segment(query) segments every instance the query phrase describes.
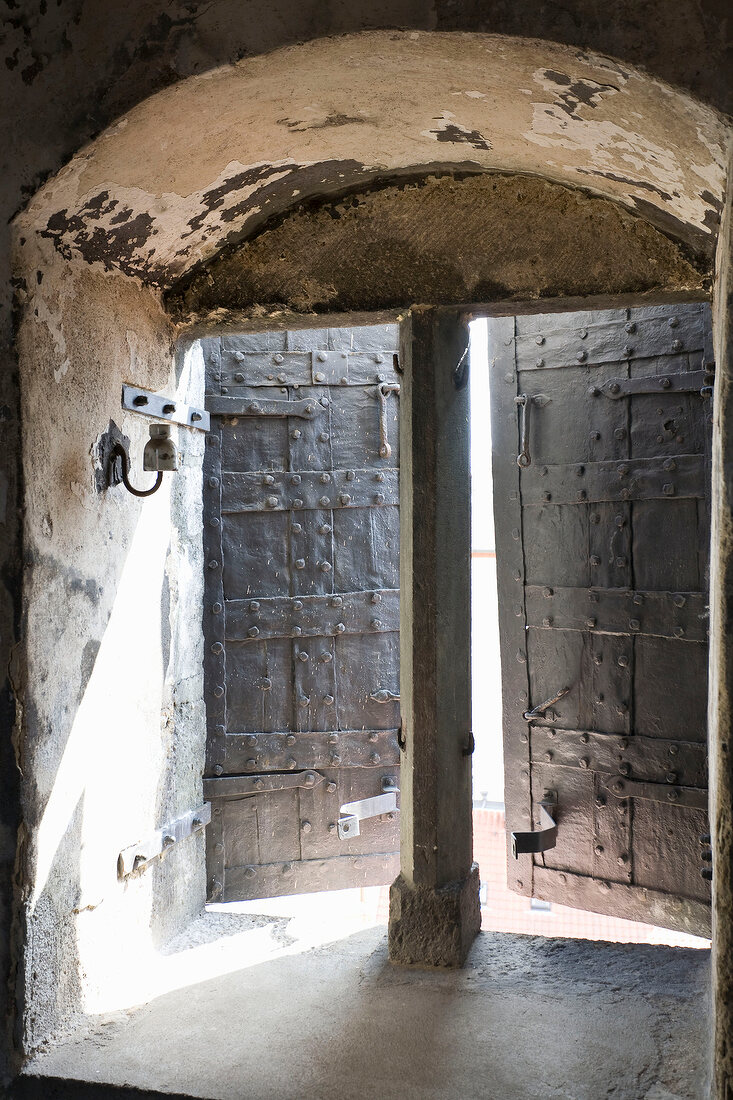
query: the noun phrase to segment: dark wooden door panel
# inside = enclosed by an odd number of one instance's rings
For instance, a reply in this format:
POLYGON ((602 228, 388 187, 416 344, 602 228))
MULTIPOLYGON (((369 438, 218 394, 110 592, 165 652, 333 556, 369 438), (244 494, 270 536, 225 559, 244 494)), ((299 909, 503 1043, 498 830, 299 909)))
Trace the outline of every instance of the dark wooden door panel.
POLYGON ((299 333, 230 336, 204 341, 207 370, 207 406, 212 414, 205 477, 207 769, 205 790, 213 805, 207 856, 210 898, 232 900, 387 882, 397 873, 399 840, 395 811, 361 821, 359 835, 339 836, 339 808, 347 803, 374 797, 399 782, 399 556, 397 327, 385 326, 375 330, 318 330, 299 333))
POLYGON ((490 321, 493 444, 503 690, 507 823, 509 831, 538 827, 539 803, 548 796, 557 800, 557 846, 539 855, 509 856, 508 885, 521 893, 703 934, 709 932, 709 884, 701 875, 700 836, 707 831, 706 711, 707 683, 710 402, 700 394, 709 346, 709 307, 697 304, 490 321), (520 426, 516 397, 527 395, 531 464, 519 470, 520 426), (564 692, 547 708, 528 712, 564 692))

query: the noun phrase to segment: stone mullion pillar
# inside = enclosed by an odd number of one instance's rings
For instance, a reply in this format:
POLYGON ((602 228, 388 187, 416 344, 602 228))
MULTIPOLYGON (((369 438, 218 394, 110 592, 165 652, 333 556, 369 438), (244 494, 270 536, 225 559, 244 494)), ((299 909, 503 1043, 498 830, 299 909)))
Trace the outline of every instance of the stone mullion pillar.
POLYGON ((389 937, 390 957, 397 962, 461 966, 480 925, 478 870, 472 859, 470 616, 470 457, 467 327, 455 310, 416 308, 404 330, 402 357, 404 376, 401 398, 401 690, 404 751, 401 784, 401 873, 391 888, 389 937))

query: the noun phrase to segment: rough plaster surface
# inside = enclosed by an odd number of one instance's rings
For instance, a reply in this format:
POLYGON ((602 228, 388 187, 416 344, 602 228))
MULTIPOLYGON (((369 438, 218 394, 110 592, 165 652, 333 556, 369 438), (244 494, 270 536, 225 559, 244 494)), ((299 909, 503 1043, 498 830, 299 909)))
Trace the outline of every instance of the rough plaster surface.
POLYGON ((383 929, 375 928, 308 949, 291 920, 210 912, 172 946, 185 977, 188 956, 209 949, 221 963, 216 976, 175 990, 132 1012, 104 1015, 30 1065, 28 1073, 110 1082, 218 1100, 285 1100, 359 1100, 364 1096, 419 1100, 524 1100, 531 1095, 547 1100, 704 1100, 708 952, 658 947, 604 944, 481 933, 461 972, 390 966, 383 929))
POLYGON ((202 691, 200 483, 203 435, 183 430, 178 433, 186 465, 145 503, 132 498, 121 485, 100 493, 95 480, 94 445, 112 418, 131 439, 133 478, 142 484, 141 455, 149 420, 120 410, 122 381, 200 401, 203 371, 192 350, 174 363, 169 325, 156 296, 123 276, 92 272, 87 265, 67 263, 31 239, 21 250, 29 275, 20 294, 19 350, 24 363, 24 465, 26 476, 24 647, 16 655, 17 685, 23 713, 16 744, 22 783, 23 827, 21 917, 26 942, 20 965, 21 1025, 25 1047, 33 1050, 82 1012, 139 1000, 146 990, 146 966, 157 945, 200 911, 204 899, 203 839, 187 840, 131 882, 117 881, 118 852, 200 803, 204 729, 202 691))
POLYGON ((217 257, 203 271, 168 294, 168 308, 187 317, 222 308, 243 310, 262 303, 280 303, 294 310, 407 308, 415 302, 447 303, 559 297, 598 293, 619 294, 653 289, 698 290, 705 284, 707 263, 691 258, 683 247, 619 205, 534 177, 491 174, 467 178, 435 177, 348 196, 341 200, 302 207, 234 250, 217 257))
POLYGON ((733 718, 733 605, 730 597, 733 586, 733 419, 730 409, 733 383, 733 196, 729 193, 722 226, 717 259, 718 279, 716 290, 717 301, 713 334, 716 359, 716 374, 713 443, 713 508, 711 570, 711 645, 709 706, 711 797, 711 834, 713 838, 713 943, 717 964, 714 970, 713 994, 716 1013, 714 1042, 716 1068, 715 1097, 724 1100, 733 1096, 733 900, 733 745, 730 740, 733 718))
POLYGON ((122 117, 33 197, 19 224, 40 231, 64 255, 113 266, 162 286, 298 200, 432 165, 535 173, 612 198, 669 228, 701 250, 713 249, 721 204, 727 130, 717 114, 655 80, 613 60, 534 40, 472 35, 371 33, 306 43, 194 77, 147 100, 122 117))

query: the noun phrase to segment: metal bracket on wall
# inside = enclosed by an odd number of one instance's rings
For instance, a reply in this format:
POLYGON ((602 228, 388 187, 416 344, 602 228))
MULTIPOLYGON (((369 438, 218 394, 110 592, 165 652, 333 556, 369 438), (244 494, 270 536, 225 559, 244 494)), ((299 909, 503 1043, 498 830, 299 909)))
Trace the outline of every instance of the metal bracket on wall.
POLYGON ((126 410, 161 419, 206 432, 210 431, 210 417, 207 411, 187 405, 177 400, 156 394, 127 384, 123 384, 122 395, 122 407, 126 410))
POLYGON ((211 805, 207 801, 198 810, 190 811, 159 829, 145 840, 121 851, 118 857, 117 869, 118 877, 122 879, 142 870, 155 859, 161 856, 178 842, 205 828, 211 822, 211 805))
POLYGON ((594 388, 593 392, 602 394, 613 400, 634 395, 673 393, 701 392, 707 380, 705 369, 675 374, 628 378, 622 377, 610 378, 598 388, 594 388))
POLYGON ((542 802, 540 804, 540 826, 537 830, 522 832, 512 831, 511 835, 512 849, 512 854, 515 859, 521 854, 540 853, 548 850, 556 846, 557 838, 557 825, 555 818, 557 811, 557 793, 552 790, 545 790, 542 802))
POLYGON ((338 837, 343 840, 360 835, 360 821, 379 816, 388 813, 394 813, 397 809, 397 801, 396 797, 400 789, 394 785, 394 780, 386 778, 382 782, 383 793, 373 797, 345 804, 340 807, 341 816, 338 822, 338 837))

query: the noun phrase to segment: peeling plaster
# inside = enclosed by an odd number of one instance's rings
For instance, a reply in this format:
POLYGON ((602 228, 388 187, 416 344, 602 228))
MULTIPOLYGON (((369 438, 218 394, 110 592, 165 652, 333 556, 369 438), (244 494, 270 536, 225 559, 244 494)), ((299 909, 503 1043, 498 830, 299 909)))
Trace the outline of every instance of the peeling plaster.
POLYGON ((17 224, 49 236, 62 255, 79 255, 89 263, 110 266, 164 288, 223 248, 255 232, 269 217, 285 212, 296 198, 338 193, 373 180, 422 170, 435 163, 437 150, 446 172, 464 163, 468 148, 474 171, 501 170, 543 175, 563 184, 586 187, 635 209, 710 255, 715 242, 715 207, 723 193, 723 163, 729 132, 719 115, 658 80, 603 57, 551 43, 476 34, 370 32, 290 47, 190 78, 142 102, 83 151, 36 196, 17 224), (445 110, 457 94, 461 97, 460 111, 445 110))

